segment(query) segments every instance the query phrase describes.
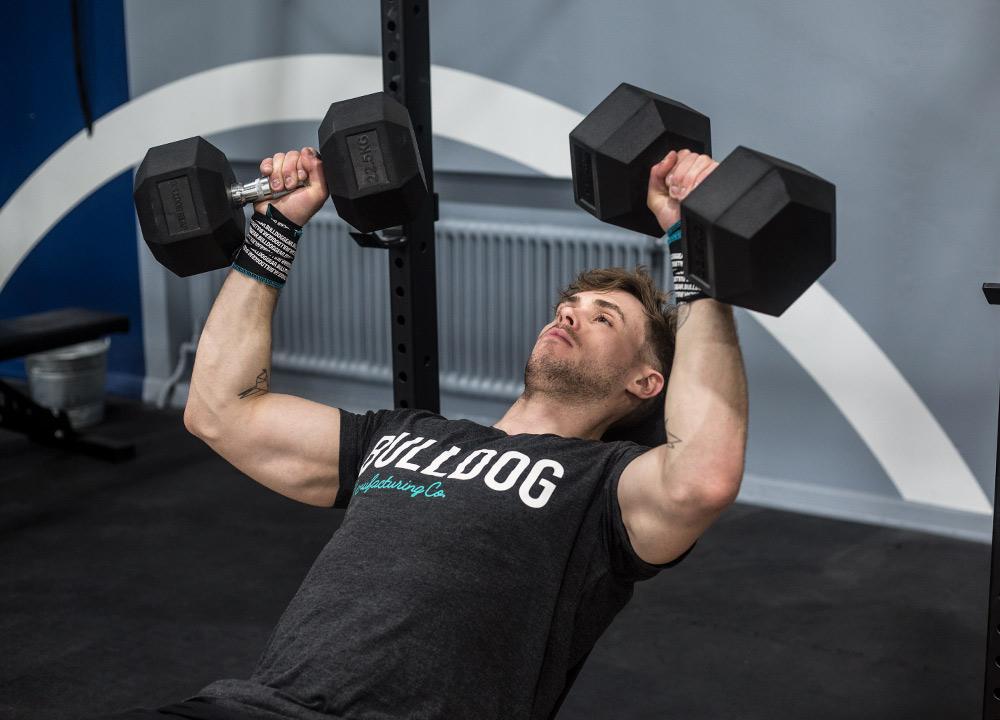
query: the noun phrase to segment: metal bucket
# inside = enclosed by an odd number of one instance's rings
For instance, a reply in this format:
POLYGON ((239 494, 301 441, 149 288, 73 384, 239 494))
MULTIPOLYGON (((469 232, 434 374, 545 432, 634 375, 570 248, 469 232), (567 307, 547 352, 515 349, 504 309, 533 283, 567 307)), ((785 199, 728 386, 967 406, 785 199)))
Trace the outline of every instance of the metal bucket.
POLYGON ((104 418, 107 363, 107 352, 111 338, 105 338, 26 356, 25 361, 30 394, 33 400, 42 406, 55 410, 66 410, 71 426, 75 429, 85 428, 99 423, 104 418))

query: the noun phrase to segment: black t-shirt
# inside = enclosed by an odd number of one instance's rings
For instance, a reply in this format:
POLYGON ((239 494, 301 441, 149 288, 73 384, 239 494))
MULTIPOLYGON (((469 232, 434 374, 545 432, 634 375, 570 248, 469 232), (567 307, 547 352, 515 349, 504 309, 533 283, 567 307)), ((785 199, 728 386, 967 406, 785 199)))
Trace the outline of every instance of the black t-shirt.
POLYGON ((449 420, 428 411, 386 410, 358 415, 341 411, 340 486, 335 507, 347 507, 342 523, 319 556, 276 627, 250 680, 219 680, 199 694, 248 718, 351 719, 546 720, 553 716, 595 642, 632 596, 634 582, 652 577, 663 567, 642 562, 630 545, 617 500, 617 483, 623 469, 648 448, 628 442, 597 442, 546 434, 513 435, 466 420, 449 420))

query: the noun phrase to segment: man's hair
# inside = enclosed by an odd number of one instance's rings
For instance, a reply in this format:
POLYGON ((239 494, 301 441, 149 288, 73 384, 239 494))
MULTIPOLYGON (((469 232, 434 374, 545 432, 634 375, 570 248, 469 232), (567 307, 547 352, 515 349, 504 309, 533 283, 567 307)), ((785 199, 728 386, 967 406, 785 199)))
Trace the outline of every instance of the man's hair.
POLYGON ((573 295, 588 291, 604 292, 614 290, 622 290, 636 297, 643 307, 646 316, 645 341, 640 350, 643 361, 657 369, 664 377, 664 391, 652 398, 646 400, 630 413, 613 424, 612 429, 627 428, 641 423, 656 409, 662 407, 662 400, 674 357, 677 309, 676 305, 669 302, 669 295, 658 289, 657 285, 644 266, 638 265, 633 272, 620 267, 595 269, 582 272, 566 287, 560 291, 557 306, 573 295))

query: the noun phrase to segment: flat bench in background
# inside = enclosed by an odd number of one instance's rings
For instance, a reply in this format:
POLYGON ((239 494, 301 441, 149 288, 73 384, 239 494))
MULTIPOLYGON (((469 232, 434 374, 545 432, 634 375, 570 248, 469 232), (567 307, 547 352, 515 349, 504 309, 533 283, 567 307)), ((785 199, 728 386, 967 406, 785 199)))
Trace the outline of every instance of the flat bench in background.
MULTIPOLYGON (((0 361, 24 356, 96 339, 112 333, 126 333, 129 328, 128 318, 122 315, 77 308, 68 308, 0 320, 0 361)), ((130 458, 135 455, 135 445, 130 442, 105 438, 92 433, 81 433, 73 429, 64 410, 55 412, 38 404, 22 392, 0 379, 0 427, 28 435, 33 441, 114 461, 130 458)))

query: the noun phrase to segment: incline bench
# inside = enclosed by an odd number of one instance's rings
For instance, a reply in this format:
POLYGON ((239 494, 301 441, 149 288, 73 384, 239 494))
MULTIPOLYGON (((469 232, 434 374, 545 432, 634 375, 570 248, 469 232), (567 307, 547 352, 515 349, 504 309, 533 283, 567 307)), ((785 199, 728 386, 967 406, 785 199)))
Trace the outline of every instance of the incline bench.
MULTIPOLYGON (((127 316, 76 308, 69 308, 0 320, 0 361, 96 339, 111 333, 128 332, 129 324, 127 316)), ((130 458, 135 454, 135 444, 101 437, 90 433, 80 433, 72 428, 65 411, 55 412, 38 404, 28 396, 0 379, 0 427, 27 434, 33 441, 114 461, 130 458)))

